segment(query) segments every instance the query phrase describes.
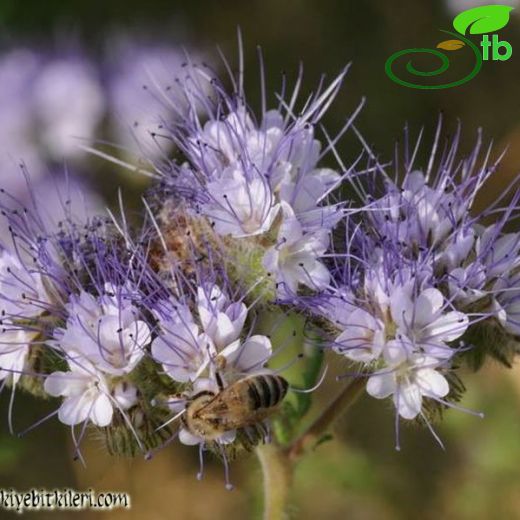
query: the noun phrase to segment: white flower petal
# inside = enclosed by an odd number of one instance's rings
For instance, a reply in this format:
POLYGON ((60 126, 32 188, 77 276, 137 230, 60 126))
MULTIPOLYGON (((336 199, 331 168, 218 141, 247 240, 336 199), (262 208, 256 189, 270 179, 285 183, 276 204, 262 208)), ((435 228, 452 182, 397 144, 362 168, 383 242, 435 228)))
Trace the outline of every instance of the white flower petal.
POLYGON ((198 333, 198 327, 194 324, 178 324, 177 326, 173 326, 172 330, 165 330, 163 334, 155 338, 152 344, 151 349, 152 357, 157 361, 162 364, 165 371, 172 379, 181 382, 186 382, 193 381, 197 376, 207 365, 209 361, 209 356, 213 353, 214 349, 210 339, 207 335, 198 333))
POLYGON ((355 361, 368 362, 380 355, 383 344, 382 333, 383 325, 369 313, 363 309, 359 308, 355 308, 348 316, 343 326, 345 330, 340 335, 335 342, 335 349, 347 357, 355 361))
POLYGON ((419 328, 431 322, 439 311, 442 309, 444 298, 441 292, 434 288, 428 288, 421 292, 418 296, 415 302, 414 309, 412 312, 413 316, 413 325, 419 328))
POLYGON ((396 388, 396 383, 394 374, 391 372, 383 374, 375 374, 370 377, 367 382, 366 390, 368 394, 375 398, 380 399, 386 398, 395 392, 396 388))
POLYGON ((469 325, 469 319, 467 315, 461 312, 452 311, 440 317, 428 326, 427 330, 425 333, 426 339, 432 339, 438 341, 451 342, 463 335, 469 325))
POLYGON ((109 425, 111 423, 113 414, 113 409, 112 404, 108 396, 104 393, 100 393, 96 399, 94 400, 92 408, 90 412, 90 420, 96 425, 100 427, 104 427, 109 425))
POLYGON ((413 305, 411 297, 411 289, 407 286, 398 286, 392 292, 390 298, 390 308, 393 321, 400 327, 405 330, 409 323, 408 317, 411 313, 413 309, 413 305))
POLYGON ((216 347, 220 348, 228 344, 236 339, 240 333, 240 329, 238 333, 231 319, 225 314, 221 312, 215 317, 215 326, 213 334, 208 333, 211 338, 214 342, 216 347))
POLYGON ((272 345, 270 340, 267 336, 261 335, 254 335, 245 341, 242 354, 239 356, 238 365, 244 370, 248 370, 260 368, 264 366, 270 358, 272 354, 272 345))
POLYGON ((214 380, 207 378, 198 378, 193 384, 193 393, 194 395, 201 392, 206 391, 211 392, 216 394, 219 391, 218 386, 214 380))
POLYGON ((403 336, 399 339, 393 340, 388 341, 385 345, 383 349, 384 357, 387 363, 391 366, 396 366, 406 361, 410 354, 413 349, 413 345, 408 338, 403 336))
MULTIPOLYGON (((214 284, 206 287, 198 287, 197 292, 197 302, 200 313, 200 308, 210 310, 221 311, 224 307, 227 301, 226 296, 218 285, 214 284)), ((205 324, 203 320, 202 324, 205 329, 205 324)))
POLYGON ((272 347, 270 339, 268 337, 261 335, 255 335, 247 339, 240 348, 235 348, 227 357, 228 362, 234 365, 238 369, 247 372, 261 369, 270 358, 272 354, 272 347))
POLYGON ((450 389, 448 382, 442 374, 432 368, 425 368, 417 371, 416 378, 417 383, 420 387, 421 392, 426 396, 442 398, 448 394, 450 389))
POLYGON ((65 372, 57 371, 59 372, 54 372, 47 377, 44 383, 44 388, 45 392, 54 397, 61 396, 81 396, 88 384, 88 378, 84 375, 79 373, 68 371, 70 372, 65 372))
POLYGON ((240 352, 241 344, 240 340, 236 340, 228 345, 223 349, 219 353, 219 355, 225 357, 228 363, 233 363, 236 359, 240 352))
POLYGON ((327 287, 330 281, 330 273, 323 263, 319 261, 315 261, 310 269, 306 270, 306 275, 302 279, 302 283, 314 290, 321 290, 327 287))
POLYGON ((0 381, 11 375, 13 384, 16 384, 24 372, 26 365, 26 360, 29 353, 29 345, 24 342, 27 340, 21 331, 7 331, 0 335, 0 381), (11 332, 15 333, 12 337, 13 344, 8 344, 6 336, 11 332))
POLYGON ((114 387, 113 392, 113 396, 116 401, 120 407, 124 410, 128 409, 137 403, 137 391, 136 387, 130 384, 125 382, 121 382, 114 387))
POLYGON ((422 406, 422 395, 419 386, 415 384, 400 384, 396 393, 394 393, 394 402, 400 416, 406 419, 413 419, 420 413, 422 406))
POLYGON ((267 250, 263 257, 262 264, 268 273, 276 273, 278 269, 279 259, 279 251, 275 247, 271 247, 271 248, 267 250))
POLYGON ((58 415, 59 420, 64 424, 69 425, 74 425, 84 422, 88 417, 93 403, 92 399, 85 394, 81 394, 73 397, 67 397, 63 402, 59 410, 58 415))

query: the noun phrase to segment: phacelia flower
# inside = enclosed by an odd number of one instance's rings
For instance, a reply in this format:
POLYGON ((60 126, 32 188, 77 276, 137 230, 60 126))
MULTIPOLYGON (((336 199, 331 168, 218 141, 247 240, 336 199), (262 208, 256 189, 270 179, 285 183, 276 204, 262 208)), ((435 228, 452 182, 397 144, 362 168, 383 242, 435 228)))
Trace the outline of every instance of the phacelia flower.
MULTIPOLYGON (((292 455, 300 449, 301 420, 310 407, 309 395, 324 379, 322 347, 331 349, 330 363, 350 363, 349 374, 360 379, 370 397, 392 401, 396 420, 422 420, 434 432, 430 422, 460 399, 464 390, 456 371, 464 365, 477 369, 488 355, 510 367, 520 347, 520 234, 509 229, 518 209, 520 190, 477 215, 473 206, 480 189, 496 170, 488 151, 480 162, 480 140, 468 156, 458 160, 459 133, 439 152, 440 126, 427 164, 416 164, 417 151, 396 162, 391 176, 362 138, 363 152, 353 164, 346 166, 336 145, 355 119, 357 110, 334 137, 321 124, 343 81, 346 71, 299 103, 300 76, 292 93, 285 84, 270 110, 262 70, 261 111, 256 115, 244 96, 243 64, 229 94, 210 66, 194 64, 188 56, 185 66, 177 67, 176 55, 166 54, 175 64, 173 83, 151 75, 159 94, 148 107, 163 107, 164 113, 126 113, 138 123, 132 133, 145 164, 134 167, 156 181, 143 198, 142 226, 132 227, 120 201, 121 214, 92 217, 73 214, 69 198, 55 223, 45 217, 38 194, 31 192, 31 204, 2 191, 1 212, 8 234, 0 254, 0 381, 14 390, 21 387, 35 395, 58 398, 54 415, 71 429, 77 451, 88 425, 97 428, 110 453, 151 455, 174 440, 198 447, 201 463, 205 450, 215 451, 224 461, 228 483, 228 459, 274 437, 292 455), (225 421, 207 405, 227 406, 227 398, 250 415, 225 421), (76 425, 83 424, 81 437, 75 437, 76 425), (288 342, 277 333, 282 332, 289 330, 288 342), (283 402, 289 388, 295 397, 283 402), (281 416, 271 423, 271 413, 281 416), (366 168, 358 165, 367 156, 366 168)), ((47 131, 42 138, 53 155, 58 152, 65 131, 90 135, 104 109, 95 73, 83 64, 54 63, 44 72, 25 55, 31 73, 12 76, 13 84, 27 86, 29 77, 38 78, 38 118, 47 131), (75 99, 66 115, 63 109, 64 89, 93 99, 75 99), (66 81, 52 92, 57 75, 66 81)), ((128 104, 125 80, 114 80, 110 96, 121 97, 120 110, 128 104)), ((131 66, 121 77, 138 76, 131 66)), ((17 120, 10 106, 5 117, 17 120)), ((6 74, 0 59, 0 77, 6 74)))
POLYGON ((104 293, 97 298, 83 291, 66 306, 68 316, 65 328, 57 328, 54 332, 55 347, 64 356, 70 370, 53 372, 46 378, 44 389, 51 395, 65 397, 59 411, 59 418, 64 424, 73 425, 88 419, 98 426, 106 426, 111 423, 114 406, 124 411, 136 402, 136 390, 134 386, 118 378, 130 373, 145 354, 145 347, 150 343, 151 337, 150 330, 147 324, 139 318, 136 308, 121 295, 121 288, 106 284, 104 293))
POLYGON ((68 318, 65 327, 56 329, 54 335, 57 344, 64 353, 75 352, 91 362, 97 369, 115 376, 129 374, 144 355, 144 348, 150 343, 151 337, 150 330, 147 324, 139 318, 137 309, 121 295, 121 288, 106 284, 104 294, 97 298, 85 292, 81 292, 77 297, 73 297, 66 307, 68 314, 68 318))
POLYGON ((157 312, 159 329, 156 338, 152 341, 151 351, 152 355, 162 366, 166 374, 174 380, 180 382, 195 381, 208 366, 211 358, 215 353, 215 348, 211 339, 194 320, 188 308, 179 309, 180 303, 159 302, 158 307, 162 310, 157 312))
POLYGON ((480 143, 468 158, 455 167, 455 158, 458 141, 457 136, 436 165, 435 158, 436 143, 426 170, 419 170, 412 164, 404 163, 404 176, 392 179, 379 164, 369 167, 364 174, 351 178, 357 193, 367 197, 364 211, 352 213, 345 218, 345 243, 336 242, 329 256, 332 264, 330 282, 319 295, 302 300, 309 309, 326 318, 337 332, 331 341, 332 349, 355 363, 360 377, 367 377, 367 392, 378 399, 392 396, 396 412, 403 419, 423 418, 429 424, 432 409, 450 406, 460 398, 460 387, 451 387, 451 374, 464 359, 473 367, 483 356, 477 353, 482 348, 505 364, 509 363, 515 333, 518 256, 520 245, 518 234, 504 232, 505 225, 517 203, 518 193, 505 208, 489 210, 498 215, 497 223, 485 228, 479 222, 487 213, 477 216, 471 215, 471 207, 478 191, 497 166, 487 164, 489 151, 482 166, 476 167, 480 143), (493 337, 494 348, 485 347, 489 337, 493 337))
POLYGON ((31 344, 39 334, 39 329, 37 325, 26 325, 47 310, 50 301, 50 297, 44 285, 42 276, 32 267, 28 267, 14 254, 4 249, 0 254, 0 307, 1 315, 0 348, 0 380, 12 375, 13 384, 17 382, 26 369, 26 360, 29 353, 31 344))
POLYGON ((225 293, 215 284, 211 284, 206 287, 199 287, 197 291, 197 304, 198 313, 203 329, 213 342, 216 348, 220 349, 232 343, 240 337, 247 315, 247 306, 242 302, 234 302, 230 303, 225 293))
POLYGON ((316 291, 324 289, 329 282, 330 274, 326 266, 319 260, 328 248, 330 239, 327 229, 304 233, 302 224, 293 216, 286 217, 280 227, 278 235, 278 243, 270 248, 266 253, 263 260, 263 264, 267 271, 274 275, 278 288, 278 293, 283 296, 296 295, 300 283, 316 291))
POLYGON ((413 354, 407 355, 406 348, 395 344, 388 347, 389 354, 385 358, 387 365, 383 370, 374 372, 367 380, 367 392, 372 396, 378 399, 384 399, 391 395, 398 414, 405 419, 414 419, 420 414, 423 408, 423 398, 442 399, 449 393, 449 383, 438 369, 442 367, 438 359, 422 354, 413 354))
POLYGON ((59 371, 51 373, 45 380, 44 389, 49 395, 57 397, 65 397, 58 411, 58 419, 64 424, 72 426, 79 424, 87 420, 98 427, 106 427, 112 422, 114 407, 121 410, 125 410, 131 407, 136 402, 136 391, 134 387, 121 383, 111 384, 106 374, 98 369, 81 355, 71 352, 69 356, 70 362, 70 370, 66 372, 59 371))
MULTIPOLYGON (((294 112, 298 86, 288 103, 280 103, 278 108, 268 110, 265 99, 261 115, 257 118, 246 102, 242 88, 238 84, 231 94, 226 93, 223 85, 209 67, 201 67, 190 63, 182 82, 185 90, 179 101, 180 105, 188 106, 188 110, 179 110, 174 121, 163 123, 163 132, 179 150, 180 159, 168 163, 154 162, 154 167, 173 200, 182 202, 191 219, 203 227, 201 221, 217 235, 206 239, 242 250, 254 264, 250 269, 265 277, 270 276, 275 280, 277 297, 283 298, 296 294, 301 285, 319 291, 328 284, 329 274, 321 258, 329 246, 331 231, 344 214, 344 204, 333 201, 333 193, 350 171, 342 166, 336 170, 319 164, 324 156, 334 148, 334 143, 324 148, 317 137, 320 119, 333 100, 344 78, 344 71, 326 87, 318 90, 299 115, 294 112), (209 93, 203 92, 209 81, 211 86, 209 93)), ((161 226, 162 235, 167 236, 172 233, 167 224, 161 226)), ((340 137, 353 121, 354 115, 340 132, 340 137)))

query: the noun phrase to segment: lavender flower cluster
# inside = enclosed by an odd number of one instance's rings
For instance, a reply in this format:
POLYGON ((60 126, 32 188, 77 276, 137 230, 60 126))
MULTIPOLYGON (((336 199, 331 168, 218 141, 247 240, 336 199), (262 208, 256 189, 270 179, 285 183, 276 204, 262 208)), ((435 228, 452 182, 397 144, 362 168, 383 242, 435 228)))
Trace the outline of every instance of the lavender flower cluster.
POLYGON ((269 108, 262 71, 261 113, 256 115, 246 101, 242 64, 237 78, 230 74, 231 93, 212 68, 187 61, 173 88, 156 86, 155 100, 165 108, 157 129, 147 135, 161 152, 149 154, 146 145, 140 149, 147 161, 135 168, 155 181, 145 196, 141 227, 130 226, 121 202, 121 213, 78 220, 69 215, 51 230, 37 208, 28 210, 11 195, 3 194, 2 213, 10 232, 0 255, 0 306, 1 312, 0 377, 14 399, 16 389, 58 399, 53 415, 70 428, 80 457, 80 444, 89 426, 101 432, 109 452, 150 455, 176 439, 185 444, 216 452, 225 460, 261 441, 286 442, 288 423, 300 420, 308 408, 295 395, 307 395, 298 375, 313 373, 307 386, 316 387, 324 363, 351 362, 350 376, 366 381, 366 392, 377 399, 391 398, 398 420, 422 419, 434 434, 432 422, 446 407, 457 407, 464 389, 456 369, 466 364, 477 370, 488 355, 509 366, 518 349, 520 330, 520 234, 507 231, 516 216, 518 193, 513 188, 482 214, 472 212, 478 192, 497 168, 490 149, 481 154, 481 141, 467 157, 458 156, 458 134, 442 148, 439 127, 428 164, 423 169, 415 165, 418 146, 395 156, 393 176, 363 141, 354 123, 362 103, 333 138, 323 127, 322 118, 342 86, 346 71, 301 102, 301 74, 291 92, 284 77, 273 108, 269 108), (202 399, 213 403, 223 395, 234 397, 220 411, 230 422, 214 417, 203 426, 193 406, 202 399), (347 166, 336 145, 347 131, 361 138, 360 156, 347 166), (253 405, 230 390, 245 382, 253 405), (290 396, 284 397, 279 381, 287 381, 290 396), (279 362, 289 347, 291 359, 279 362))
POLYGON ((467 158, 457 160, 458 135, 446 146, 435 166, 435 157, 441 126, 426 170, 415 169, 413 156, 405 161, 403 168, 393 179, 376 161, 368 182, 356 182, 357 188, 364 196, 365 206, 359 211, 346 217, 345 239, 334 252, 334 285, 310 303, 317 313, 321 312, 334 323, 339 333, 332 344, 333 350, 356 363, 367 377, 367 393, 378 399, 392 398, 396 411, 396 418, 413 419, 420 416, 431 429, 430 418, 445 407, 455 407, 464 388, 455 370, 464 363, 477 370, 488 355, 510 367, 518 348, 518 314, 517 307, 520 234, 505 232, 517 208, 518 192, 511 189, 482 214, 472 215, 472 207, 480 189, 497 169, 497 163, 490 165, 488 149, 482 163, 478 164, 481 141, 467 158), (492 215, 494 224, 482 225, 492 215))

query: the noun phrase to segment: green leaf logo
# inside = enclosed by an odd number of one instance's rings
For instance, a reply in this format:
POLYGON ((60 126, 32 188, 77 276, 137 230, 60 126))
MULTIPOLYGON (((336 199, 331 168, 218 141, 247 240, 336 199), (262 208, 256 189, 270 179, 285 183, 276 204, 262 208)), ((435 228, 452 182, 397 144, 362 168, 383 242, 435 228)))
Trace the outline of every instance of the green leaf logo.
POLYGON ((488 5, 474 8, 464 11, 455 17, 453 24, 454 28, 461 34, 465 35, 469 29, 469 34, 483 34, 496 31, 506 26, 509 20, 509 14, 513 7, 505 5, 488 5))

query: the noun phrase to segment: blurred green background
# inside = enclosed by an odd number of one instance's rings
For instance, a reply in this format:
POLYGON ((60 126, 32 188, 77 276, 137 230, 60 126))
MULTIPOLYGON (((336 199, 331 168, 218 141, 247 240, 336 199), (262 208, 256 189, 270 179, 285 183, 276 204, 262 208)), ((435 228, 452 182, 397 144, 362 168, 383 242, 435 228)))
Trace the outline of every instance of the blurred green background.
MULTIPOLYGON (((182 45, 212 62, 216 43, 236 66, 236 30, 239 25, 245 41, 246 87, 253 105, 258 104, 259 89, 256 44, 262 46, 270 93, 279 88, 281 71, 294 80, 301 60, 305 66, 304 91, 310 92, 324 72, 330 80, 346 63, 353 62, 347 80, 325 122, 330 131, 339 128, 364 95, 368 100, 357 125, 383 161, 391 159, 395 143, 407 122, 413 136, 425 127, 425 145, 420 154, 419 165, 424 165, 439 113, 443 111, 446 135, 454 132, 459 119, 463 125, 462 149, 469 150, 481 126, 485 141, 494 140, 496 155, 508 146, 509 151, 493 181, 485 188, 480 207, 490 202, 520 170, 520 59, 520 17, 515 12, 508 27, 499 33, 513 45, 513 56, 508 62, 487 62, 475 80, 457 88, 435 91, 410 90, 391 82, 384 73, 385 58, 397 50, 418 46, 433 47, 443 39, 437 29, 449 29, 455 12, 478 4, 465 1, 317 1, 290 0, 181 2, 176 0, 44 1, 0 0, 0 52, 5 54, 21 46, 56 55, 67 53, 69 43, 95 64, 103 62, 98 81, 109 84, 112 72, 106 64, 114 34, 123 34, 132 45, 160 45, 178 51, 182 45)), ((468 389, 463 405, 486 413, 484 421, 457 411, 449 412, 438 430, 447 448, 443 452, 426 430, 402 426, 402 452, 394 451, 393 413, 385 403, 362 397, 346 420, 338 423, 336 439, 321 446, 298 467, 292 506, 294 519, 461 519, 520 519, 520 367, 507 371, 490 364, 482 373, 465 377, 468 389)), ((224 489, 221 464, 210 459, 203 482, 196 481, 197 453, 186 447, 170 447, 150 461, 109 459, 94 439, 88 439, 83 449, 87 467, 73 461, 68 431, 53 419, 20 439, 9 436, 4 418, 0 429, 0 488, 62 487, 128 491, 132 497, 132 511, 40 513, 40 518, 137 518, 155 519, 258 518, 261 504, 261 474, 254 458, 232 465, 233 493, 224 489)), ((101 193, 108 204, 116 202, 118 184, 122 185, 128 206, 137 210, 144 181, 98 159, 86 157, 69 160, 95 193, 101 193)), ((15 425, 20 431, 53 409, 53 405, 17 394, 15 404, 15 425)), ((359 142, 349 137, 339 147, 347 163, 359 154, 359 142)), ((318 390, 314 411, 339 390, 332 380, 318 390)), ((96 127, 99 137, 114 139, 104 118, 96 127)), ((5 391, 1 398, 5 418, 9 396, 5 391)), ((121 65, 131 64, 135 54, 127 53, 121 65)), ((53 168, 63 162, 53 157, 53 168)), ((0 510, 0 519, 10 515, 0 510)))

